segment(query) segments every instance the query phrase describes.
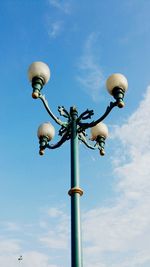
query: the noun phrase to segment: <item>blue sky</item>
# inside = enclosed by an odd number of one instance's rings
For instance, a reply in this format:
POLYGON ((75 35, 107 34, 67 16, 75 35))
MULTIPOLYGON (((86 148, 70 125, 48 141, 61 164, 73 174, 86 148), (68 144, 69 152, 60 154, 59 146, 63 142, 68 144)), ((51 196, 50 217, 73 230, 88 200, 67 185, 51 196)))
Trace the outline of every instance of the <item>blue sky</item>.
POLYGON ((65 143, 59 150, 46 151, 44 157, 40 157, 38 153, 38 141, 36 132, 39 125, 43 122, 50 120, 40 101, 31 99, 31 87, 27 78, 27 68, 34 61, 45 61, 51 68, 51 79, 43 90, 53 112, 58 116, 57 107, 63 104, 68 110, 73 104, 78 107, 79 112, 83 112, 87 108, 95 110, 95 119, 102 114, 109 103, 112 99, 105 89, 105 81, 110 74, 117 72, 123 73, 127 77, 129 84, 129 89, 125 97, 125 108, 120 110, 116 108, 106 120, 110 134, 106 144, 106 157, 100 157, 98 151, 91 151, 80 144, 80 170, 81 186, 84 190, 84 195, 81 199, 84 267, 146 267, 150 265, 150 217, 149 213, 150 201, 150 122, 149 118, 150 108, 150 51, 149 47, 150 39, 150 27, 149 20, 150 2, 145 0, 100 1, 80 0, 34 0, 30 1, 8 0, 1 0, 0 5, 0 28, 1 34, 0 51, 1 79, 0 132, 1 136, 0 143, 1 150, 0 159, 0 266, 5 267, 32 267, 70 267, 70 200, 67 193, 70 188, 70 153, 69 142, 65 143), (18 262, 18 255, 23 255, 23 260, 18 262))

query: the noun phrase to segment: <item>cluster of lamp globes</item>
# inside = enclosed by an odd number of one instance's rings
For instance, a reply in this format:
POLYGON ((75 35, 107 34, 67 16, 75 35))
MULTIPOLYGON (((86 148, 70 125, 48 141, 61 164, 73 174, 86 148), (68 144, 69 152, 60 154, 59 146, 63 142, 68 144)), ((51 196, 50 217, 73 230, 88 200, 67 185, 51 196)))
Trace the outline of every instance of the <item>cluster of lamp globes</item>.
MULTIPOLYGON (((28 76, 29 80, 32 84, 33 90, 32 96, 35 100, 39 97, 40 91, 45 84, 49 82, 50 76, 50 70, 47 64, 46 64, 42 62, 33 62, 30 66, 28 70, 28 76)), ((125 76, 119 73, 115 73, 110 76, 109 77, 106 82, 106 87, 109 93, 117 100, 117 104, 119 108, 125 107, 124 106, 123 97, 128 88, 128 82, 125 76)), ((47 138, 48 142, 52 140, 54 137, 55 133, 55 129, 51 123, 49 122, 45 122, 39 126, 37 133, 39 140, 43 137, 47 138)), ((108 136, 108 128, 102 121, 95 126, 91 128, 91 136, 90 140, 95 141, 102 136, 105 140, 108 136)), ((103 147, 100 151, 100 154, 103 155, 105 154, 103 147)), ((44 155, 44 151, 40 151, 40 155, 44 155)))

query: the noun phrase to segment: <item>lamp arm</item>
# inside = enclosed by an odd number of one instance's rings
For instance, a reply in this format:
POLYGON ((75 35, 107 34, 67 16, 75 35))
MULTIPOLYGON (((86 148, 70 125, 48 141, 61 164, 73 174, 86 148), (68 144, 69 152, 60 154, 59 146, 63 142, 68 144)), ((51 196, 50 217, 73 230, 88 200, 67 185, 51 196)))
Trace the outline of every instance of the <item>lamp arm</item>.
POLYGON ((93 145, 89 144, 86 138, 83 133, 79 133, 78 138, 81 142, 82 140, 82 144, 83 143, 89 148, 93 150, 95 150, 97 148, 97 144, 96 146, 91 146, 93 145))
POLYGON ((56 144, 51 144, 53 145, 48 144, 47 143, 46 148, 50 149, 54 149, 60 147, 65 141, 69 140, 70 136, 68 133, 68 130, 63 136, 56 144))
POLYGON ((39 92, 39 97, 43 103, 45 108, 46 109, 48 113, 55 122, 60 125, 66 128, 68 124, 69 123, 63 122, 59 119, 59 118, 54 115, 50 108, 48 104, 48 102, 45 97, 45 96, 40 93, 39 92))
POLYGON ((86 129, 89 128, 96 126, 98 123, 104 120, 115 106, 117 106, 117 101, 113 102, 110 102, 110 104, 106 109, 105 113, 98 119, 95 121, 90 122, 92 123, 86 123, 78 122, 79 128, 78 132, 81 132, 86 129))

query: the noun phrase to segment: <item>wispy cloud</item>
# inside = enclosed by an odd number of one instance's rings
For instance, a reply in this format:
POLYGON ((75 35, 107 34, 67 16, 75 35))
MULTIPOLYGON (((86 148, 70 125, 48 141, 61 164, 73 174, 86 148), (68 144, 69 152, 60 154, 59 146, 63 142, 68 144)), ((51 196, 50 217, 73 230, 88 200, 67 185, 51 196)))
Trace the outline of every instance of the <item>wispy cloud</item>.
POLYGON ((98 38, 98 34, 96 33, 91 33, 88 37, 85 43, 83 50, 83 54, 80 58, 78 64, 79 73, 77 77, 78 82, 79 82, 85 91, 92 97, 93 101, 97 101, 98 98, 99 100, 99 92, 104 83, 104 76, 101 68, 99 63, 97 59, 98 58, 95 52, 96 45, 98 38))
POLYGON ((64 258, 62 255, 61 259, 62 265, 58 263, 54 263, 58 260, 57 252, 62 253, 66 248, 66 246, 68 250, 69 243, 68 236, 69 238, 68 228, 68 224, 69 220, 67 215, 63 211, 62 206, 60 209, 53 207, 47 209, 42 212, 42 224, 40 220, 33 224, 17 224, 13 222, 0 222, 0 266, 6 267, 10 267, 11 262, 11 267, 15 267, 19 264, 18 257, 22 254, 23 258, 22 262, 20 262, 20 266, 29 267, 33 266, 36 267, 55 267, 66 266, 63 262, 64 258), (48 251, 47 255, 47 248, 53 249, 53 251, 48 251), (55 249, 56 253, 53 253, 55 249))
POLYGON ((42 253, 39 252, 35 250, 27 251, 23 252, 23 254, 22 255, 21 246, 19 246, 17 241, 9 239, 10 240, 0 240, 0 266, 7 267, 14 267, 18 266, 31 267, 55 267, 59 267, 58 265, 52 264, 49 263, 49 258, 46 254, 42 253), (23 258, 21 263, 20 261, 19 263, 18 258, 21 254, 23 258))
POLYGON ((55 207, 52 207, 48 209, 47 212, 48 216, 51 218, 59 218, 62 217, 60 218, 64 217, 64 212, 61 210, 55 207))
MULTIPOLYGON (((150 108, 150 87, 149 87, 144 98, 141 102, 138 108, 132 115, 125 124, 120 127, 117 127, 113 137, 120 140, 120 155, 125 154, 127 160, 118 161, 118 165, 115 169, 115 174, 119 178, 116 182, 114 190, 117 190, 116 198, 110 206, 104 207, 96 208, 86 213, 84 217, 84 237, 87 243, 85 250, 86 256, 86 266, 89 267, 93 266, 108 267, 138 267, 147 267, 150 263, 150 215, 149 211, 150 203, 150 149, 150 122, 149 118, 150 108)), ((118 159, 119 155, 114 156, 118 159)))
POLYGON ((64 31, 66 19, 71 13, 72 8, 72 4, 71 0, 61 0, 63 1, 57 0, 48 0, 49 5, 50 9, 51 16, 49 16, 49 13, 47 13, 46 18, 46 26, 48 33, 49 37, 52 39, 54 39, 60 36, 63 31, 64 31), (51 7, 53 7, 53 10, 51 10, 51 7))
POLYGON ((64 13, 69 14, 70 14, 71 10, 71 1, 69 0, 61 0, 63 1, 57 0, 49 0, 50 5, 58 9, 64 13))
POLYGON ((12 222, 7 222, 3 221, 5 222, 0 222, 0 226, 3 228, 3 231, 11 231, 9 232, 14 231, 12 232, 16 231, 19 231, 20 230, 20 226, 16 223, 12 222))
POLYGON ((28 267, 34 267, 32 266, 39 267, 58 267, 58 265, 53 264, 49 264, 49 257, 43 253, 42 253, 35 251, 28 251, 30 252, 26 252, 23 256, 23 266, 28 267))
POLYGON ((56 22, 49 23, 49 27, 48 31, 49 37, 54 39, 58 36, 59 36, 62 31, 63 31, 63 21, 54 21, 56 22))
POLYGON ((69 219, 67 215, 60 209, 56 208, 52 207, 54 208, 49 208, 47 211, 48 216, 51 220, 51 223, 52 225, 48 227, 46 232, 44 233, 42 237, 40 237, 40 242, 47 247, 52 249, 59 249, 63 250, 67 248, 68 247, 69 239, 69 234, 68 229, 69 219), (57 224, 56 222, 57 219, 57 224), (51 230, 52 229, 54 230, 51 230))
POLYGON ((11 253, 15 253, 19 252, 20 248, 20 244, 19 240, 13 239, 6 239, 5 237, 5 239, 2 237, 0 237, 0 255, 2 255, 3 253, 3 255, 11 253))
POLYGON ((55 18, 49 17, 49 15, 47 15, 47 23, 48 34, 51 39, 54 39, 59 36, 63 32, 64 28, 66 15, 69 15, 71 12, 71 2, 69 1, 50 0, 49 0, 49 4, 53 7, 61 12, 61 14, 55 14, 55 18))

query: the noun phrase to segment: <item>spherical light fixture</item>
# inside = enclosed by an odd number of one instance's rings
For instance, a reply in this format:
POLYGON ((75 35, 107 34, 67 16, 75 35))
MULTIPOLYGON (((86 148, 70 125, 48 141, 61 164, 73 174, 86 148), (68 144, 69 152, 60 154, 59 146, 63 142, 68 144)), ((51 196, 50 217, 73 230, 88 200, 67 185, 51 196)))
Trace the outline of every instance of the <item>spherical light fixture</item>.
POLYGON ((55 134, 55 129, 51 123, 50 122, 46 122, 46 123, 41 124, 38 129, 37 134, 37 135, 39 139, 43 137, 47 137, 48 141, 51 141, 53 138, 55 134))
POLYGON ((112 74, 111 77, 110 75, 106 82, 106 86, 108 91, 112 96, 113 94, 114 87, 115 88, 117 87, 123 90, 124 92, 127 91, 128 87, 128 82, 125 76, 119 73, 114 73, 116 74, 112 74))
POLYGON ((99 123, 95 126, 91 128, 91 140, 93 140, 93 141, 97 139, 97 137, 104 137, 106 139, 108 136, 108 129, 106 125, 107 124, 105 124, 102 122, 99 123))
POLYGON ((107 79, 106 84, 107 89, 110 94, 113 95, 117 102, 117 106, 120 108, 124 107, 124 103, 123 101, 124 95, 128 88, 128 82, 125 76, 119 73, 116 73, 112 75, 107 79))
POLYGON ((37 133, 38 139, 39 137, 40 148, 39 153, 40 155, 44 155, 45 149, 48 143, 48 142, 52 140, 55 134, 55 129, 51 123, 47 122, 42 124, 41 124, 38 129, 37 133))
POLYGON ((44 84, 45 84, 49 81, 50 77, 50 70, 47 64, 43 63, 44 62, 40 62, 36 61, 38 62, 33 62, 29 67, 28 71, 28 75, 29 81, 31 81, 32 83, 33 78, 38 77, 42 79, 44 84))

